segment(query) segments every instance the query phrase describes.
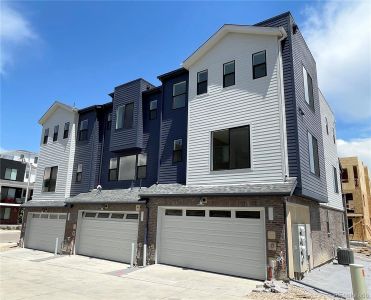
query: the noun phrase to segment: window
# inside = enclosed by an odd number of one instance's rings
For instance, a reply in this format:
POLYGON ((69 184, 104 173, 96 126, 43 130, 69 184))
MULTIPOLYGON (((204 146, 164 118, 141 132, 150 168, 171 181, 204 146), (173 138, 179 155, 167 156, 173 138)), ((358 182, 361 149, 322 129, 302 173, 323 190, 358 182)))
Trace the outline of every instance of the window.
POLYGON ((69 132, 70 123, 68 122, 67 121, 64 125, 63 138, 64 139, 68 138, 69 132))
POLYGON ((310 169, 311 173, 316 174, 314 175, 320 176, 319 164, 318 147, 318 143, 316 138, 314 137, 308 132, 308 136, 309 154, 309 159, 310 169))
POLYGON ((134 103, 127 103, 129 104, 119 106, 116 111, 116 129, 122 129, 120 128, 129 129, 133 127, 134 107, 134 103))
POLYGON ((87 119, 80 122, 79 135, 79 141, 84 141, 88 139, 88 120, 87 119))
POLYGON ((326 222, 327 232, 329 236, 331 232, 330 231, 330 227, 329 216, 329 212, 327 209, 326 214, 326 222))
POLYGON ((111 214, 107 213, 98 213, 97 218, 109 218, 109 215, 111 214))
POLYGON ((266 51, 264 50, 265 51, 261 51, 252 55, 253 75, 253 79, 256 79, 267 76, 266 57, 266 51))
POLYGON ((174 163, 181 162, 182 160, 182 139, 175 139, 173 143, 173 161, 174 163))
POLYGON ((236 218, 245 218, 260 219, 260 211, 236 211, 236 218))
POLYGON ((354 179, 358 179, 358 171, 357 166, 353 166, 353 169, 354 179))
POLYGON ((335 193, 339 193, 338 180, 338 176, 336 167, 333 167, 334 184, 334 191, 335 193))
POLYGON ((138 219, 138 214, 127 214, 126 217, 126 219, 138 219))
POLYGON ((249 124, 248 126, 240 127, 212 132, 212 170, 220 170, 251 168, 250 146, 250 129, 249 124))
POLYGON ((309 74, 303 66, 303 70, 304 88, 305 100, 312 110, 314 110, 314 101, 313 88, 313 84, 311 76, 309 74))
MULTIPOLYGON (((6 197, 8 199, 15 199, 16 197, 16 189, 14 188, 7 188, 6 197)), ((5 187, 4 189, 6 189, 5 187)))
POLYGON ((128 156, 120 157, 119 165, 119 169, 118 180, 133 180, 135 179, 136 159, 136 155, 130 155, 132 156, 128 156))
POLYGON ((95 218, 96 217, 96 213, 90 212, 84 212, 84 217, 91 218, 95 218))
POLYGON ((231 211, 214 210, 210 210, 209 215, 211 217, 218 217, 227 218, 231 218, 231 211))
POLYGON ((29 173, 28 169, 25 173, 25 179, 28 179, 29 177, 29 173))
POLYGON ((197 73, 197 95, 201 95, 202 94, 207 93, 208 77, 208 70, 204 70, 197 73))
POLYGON ((44 130, 43 143, 43 144, 47 144, 48 140, 49 130, 49 128, 47 128, 44 130))
POLYGON ((111 158, 109 164, 109 181, 116 181, 118 178, 118 169, 117 158, 115 157, 116 158, 111 158))
POLYGON ((82 179, 82 165, 81 163, 77 165, 76 179, 76 183, 80 183, 82 179))
POLYGON ((205 217, 205 210, 186 210, 186 216, 204 217, 205 217))
POLYGON ((335 127, 333 127, 332 130, 333 139, 333 143, 336 144, 336 138, 335 131, 335 127))
POLYGON ((38 161, 38 157, 36 155, 34 158, 34 164, 37 164, 38 161))
POLYGON ((326 117, 325 118, 325 122, 326 132, 328 136, 329 134, 328 121, 326 117))
POLYGON ((112 113, 109 113, 107 116, 107 122, 106 129, 109 130, 111 129, 112 123, 112 113))
POLYGON ((348 219, 348 226, 349 234, 353 234, 352 235, 354 234, 353 219, 349 218, 348 219))
POLYGON ((352 201, 353 199, 353 194, 351 193, 346 193, 345 196, 346 201, 352 201))
POLYGON ((58 137, 59 125, 55 125, 57 126, 54 126, 53 141, 54 142, 58 140, 58 137))
POLYGON ((43 186, 43 192, 54 192, 56 187, 56 183, 57 177, 58 167, 56 166, 52 167, 46 167, 44 171, 43 186))
POLYGON ((233 61, 223 64, 223 88, 235 85, 235 61, 233 61))
POLYGON ((6 220, 10 219, 11 209, 10 207, 6 207, 4 208, 0 208, 0 219, 2 220, 6 220))
POLYGON ((185 107, 186 97, 186 92, 187 86, 186 81, 182 81, 184 82, 180 82, 173 85, 173 101, 172 108, 175 109, 185 107))
POLYGON ((166 209, 165 211, 165 215, 170 216, 182 216, 183 214, 182 210, 180 209, 166 209))
POLYGON ((343 182, 345 183, 348 182, 348 172, 347 168, 343 168, 341 174, 342 183, 343 182))
POLYGON ((150 100, 149 115, 149 119, 152 120, 156 119, 157 117, 157 109, 158 101, 156 100, 152 100, 151 102, 150 100))
POLYGON ((146 178, 147 162, 147 155, 145 154, 140 154, 138 155, 137 166, 137 177, 138 179, 142 179, 146 178))
POLYGON ((17 169, 7 168, 6 167, 4 179, 9 180, 16 180, 17 178, 17 169))
POLYGON ((112 219, 123 219, 125 215, 126 214, 116 213, 112 213, 111 216, 112 219))

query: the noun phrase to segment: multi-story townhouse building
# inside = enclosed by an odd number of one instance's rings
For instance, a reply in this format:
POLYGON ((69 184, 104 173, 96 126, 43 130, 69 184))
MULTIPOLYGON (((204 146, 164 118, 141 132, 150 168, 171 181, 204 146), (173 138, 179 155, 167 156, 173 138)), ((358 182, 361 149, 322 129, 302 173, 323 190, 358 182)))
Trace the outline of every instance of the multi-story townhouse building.
MULTIPOLYGON (((140 78, 115 88, 111 94, 112 102, 70 112, 78 115, 77 132, 70 137, 75 140, 74 154, 70 156, 69 174, 64 189, 70 180, 69 194, 48 202, 44 201, 40 181, 38 197, 28 203, 23 235, 26 247, 53 251, 56 238, 73 249, 74 253, 126 262, 130 261, 132 243, 136 246, 137 263, 141 263, 144 245, 148 246, 146 261, 161 263, 259 279, 267 278, 267 266, 272 265, 277 277, 291 277, 324 263, 333 258, 336 247, 345 245, 344 219, 340 193, 335 191, 335 183, 339 183, 336 147, 323 132, 324 116, 335 127, 333 116, 318 88, 315 61, 290 13, 286 13, 253 26, 225 25, 183 62, 183 67, 160 76, 161 85, 157 87, 140 78), (53 229, 52 224, 63 224, 53 229)), ((57 119, 50 113, 50 120, 57 119)))
POLYGON ((371 193, 368 169, 358 157, 341 157, 340 161, 342 169, 342 174, 341 178, 342 182, 342 191, 346 206, 347 212, 349 236, 350 240, 363 241, 371 241, 371 220, 370 207, 371 199, 370 195, 371 193))
POLYGON ((0 153, 0 191, 1 195, 0 208, 0 224, 16 224, 20 223, 22 219, 22 215, 20 215, 20 205, 26 201, 26 199, 31 200, 33 195, 33 191, 38 159, 38 154, 33 152, 22 150, 18 150, 14 151, 8 151, 0 153))

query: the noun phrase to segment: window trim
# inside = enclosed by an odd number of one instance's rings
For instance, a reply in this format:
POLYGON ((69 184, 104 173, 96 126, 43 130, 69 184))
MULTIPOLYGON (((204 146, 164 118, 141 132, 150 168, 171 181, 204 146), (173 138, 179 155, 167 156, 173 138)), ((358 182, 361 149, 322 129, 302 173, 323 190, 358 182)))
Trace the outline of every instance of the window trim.
POLYGON ((209 93, 208 92, 208 69, 207 69, 197 72, 196 76, 197 82, 197 87, 196 91, 197 95, 201 95, 209 93), (206 81, 206 91, 204 92, 200 92, 200 84, 205 83, 206 81), (206 80, 200 81, 199 80, 199 76, 201 73, 205 73, 206 71, 206 80))
POLYGON ((64 139, 68 138, 69 134, 69 132, 70 122, 66 122, 64 125, 63 138, 64 139), (67 125, 67 129, 66 127, 67 125))
POLYGON ((302 65, 303 69, 303 78, 304 94, 304 98, 305 102, 312 111, 313 112, 315 112, 315 108, 314 89, 313 79, 311 75, 308 72, 304 65, 302 65), (310 77, 312 85, 312 102, 311 104, 310 92, 308 82, 308 76, 310 77), (306 77, 304 76, 305 74, 306 76, 306 77))
POLYGON ((223 64, 223 88, 226 88, 236 85, 236 67, 235 60, 231 60, 231 61, 224 63, 223 64), (233 61, 234 67, 234 72, 232 73, 225 74, 225 65, 232 63, 233 61), (226 86, 225 85, 225 77, 231 74, 235 75, 232 77, 234 77, 233 84, 226 86))
POLYGON ((133 101, 122 105, 117 106, 116 111, 115 117, 116 119, 115 126, 115 130, 123 130, 130 129, 134 128, 134 121, 135 105, 133 101), (126 112, 127 114, 127 107, 129 106, 132 105, 133 107, 131 118, 131 122, 129 125, 131 126, 128 126, 126 122, 128 122, 127 119, 126 112), (122 109, 122 126, 120 127, 118 127, 119 120, 118 116, 119 116, 118 112, 121 107, 122 109))
POLYGON ((79 141, 87 141, 88 139, 88 135, 89 123, 88 119, 83 119, 85 120, 81 120, 79 125, 78 138, 79 141), (85 129, 81 129, 84 122, 86 122, 87 126, 87 128, 85 129), (83 136, 84 138, 82 139, 82 135, 85 134, 86 132, 86 136, 83 136))
POLYGON ((110 130, 112 126, 112 112, 107 114, 106 125, 106 130, 110 130))
POLYGON ((263 50, 252 54, 252 66, 253 80, 265 77, 267 76, 267 61, 266 50, 263 50), (264 52, 264 63, 259 63, 261 64, 254 65, 254 55, 256 55, 261 53, 264 52), (256 77, 255 72, 255 68, 262 66, 263 64, 265 67, 265 75, 258 77, 256 77))
POLYGON ((154 99, 149 101, 149 120, 153 120, 157 119, 158 104, 158 100, 156 99, 154 99), (156 102, 156 107, 155 109, 151 109, 151 103, 154 103, 152 102, 156 102), (154 113, 154 116, 151 114, 154 113))
POLYGON ((148 157, 147 153, 138 153, 137 156, 136 161, 137 159, 136 166, 136 173, 135 175, 136 179, 140 180, 148 178, 147 177, 147 171, 148 161, 148 157), (139 164, 139 155, 142 155, 146 157, 145 160, 145 164, 139 164), (139 170, 140 168, 145 169, 145 176, 143 177, 139 177, 139 170))
POLYGON ((186 107, 187 93, 188 86, 187 85, 187 80, 183 80, 176 83, 173 83, 172 88, 173 86, 172 93, 172 108, 173 110, 180 109, 186 107), (185 96, 184 106, 176 107, 174 107, 174 100, 177 96, 178 97, 182 95, 186 95, 185 96), (175 95, 174 93, 175 91, 175 86, 180 84, 184 83, 185 83, 185 92, 180 94, 175 95))
POLYGON ((334 192, 337 194, 339 194, 339 186, 338 175, 338 171, 336 167, 334 165, 333 168, 333 172, 334 188, 334 192))
POLYGON ((44 170, 42 185, 42 192, 44 193, 55 192, 57 188, 58 172, 58 166, 54 166, 50 167, 45 167, 44 170), (56 172, 54 190, 50 190, 50 183, 52 175, 52 170, 56 168, 56 172), (50 169, 49 179, 45 179, 45 174, 47 169, 50 169), (48 180, 49 180, 49 185, 46 190, 45 188, 45 181, 48 180))
POLYGON ((76 174, 75 183, 81 183, 82 181, 82 179, 83 165, 84 164, 81 163, 77 164, 76 174), (81 169, 79 168, 81 165, 81 169))
POLYGON ((53 142, 54 142, 58 141, 59 127, 59 125, 55 125, 54 127, 53 134, 53 142))
POLYGON ((17 179, 18 173, 18 169, 16 168, 5 168, 4 178, 5 180, 16 181, 17 179), (10 177, 8 178, 6 177, 7 171, 8 170, 10 170, 10 177), (12 179, 12 175, 14 170, 15 170, 15 179, 12 179))
POLYGON ((49 133, 49 128, 45 128, 44 130, 43 139, 43 144, 47 144, 48 143, 49 133))
POLYGON ((310 173, 311 174, 317 177, 320 177, 320 167, 319 148, 318 140, 311 132, 307 131, 308 150, 309 167, 310 173), (316 165, 314 150, 313 147, 313 139, 315 139, 317 143, 317 149, 316 147, 318 161, 316 165), (311 164, 311 157, 310 153, 311 153, 310 149, 310 145, 312 145, 313 159, 313 164, 314 172, 312 171, 311 164), (309 137, 311 137, 311 143, 309 143, 309 137), (317 166, 317 171, 319 172, 316 172, 316 168, 317 166))
POLYGON ((118 181, 118 171, 119 161, 119 157, 111 157, 108 162, 108 181, 118 181), (110 166, 111 164, 111 160, 114 160, 112 159, 116 159, 116 168, 112 168, 112 170, 110 166), (116 171, 116 174, 115 179, 111 179, 111 171, 116 171))
POLYGON ((173 140, 173 144, 172 159, 172 163, 175 164, 183 161, 183 138, 178 138, 173 140), (181 142, 181 149, 177 149, 176 151, 175 146, 175 142, 180 140, 181 142), (180 160, 175 160, 175 154, 176 154, 179 153, 180 160))

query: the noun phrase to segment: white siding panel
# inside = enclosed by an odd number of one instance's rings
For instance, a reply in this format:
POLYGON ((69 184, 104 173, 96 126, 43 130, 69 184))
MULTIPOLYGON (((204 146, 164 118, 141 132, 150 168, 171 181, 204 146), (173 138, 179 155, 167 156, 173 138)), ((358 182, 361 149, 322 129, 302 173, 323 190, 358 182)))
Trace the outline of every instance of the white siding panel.
POLYGON ((233 184, 250 182, 283 181, 285 173, 286 157, 283 147, 285 146, 284 128, 282 126, 282 114, 280 84, 279 52, 277 39, 272 37, 261 37, 230 33, 203 57, 192 66, 189 71, 189 94, 187 180, 187 185, 228 184, 233 184), (211 171, 211 132, 217 130, 236 127, 250 125, 251 138, 252 164, 251 170, 211 171), (252 54, 266 49, 267 57, 267 77, 252 80, 252 54), (223 89, 223 64, 235 59, 235 85, 227 88, 223 89), (208 94, 197 95, 197 72, 208 69, 208 94))

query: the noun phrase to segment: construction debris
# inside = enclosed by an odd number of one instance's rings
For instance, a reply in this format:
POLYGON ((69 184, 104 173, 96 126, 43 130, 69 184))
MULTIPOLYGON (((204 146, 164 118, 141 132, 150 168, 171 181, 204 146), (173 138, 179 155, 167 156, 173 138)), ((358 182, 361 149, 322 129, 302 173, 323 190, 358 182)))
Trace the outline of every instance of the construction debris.
POLYGON ((265 281, 264 284, 261 284, 257 285, 253 292, 261 292, 270 293, 268 292, 275 293, 286 293, 288 290, 288 284, 281 281, 277 281, 273 280, 275 281, 265 281))

